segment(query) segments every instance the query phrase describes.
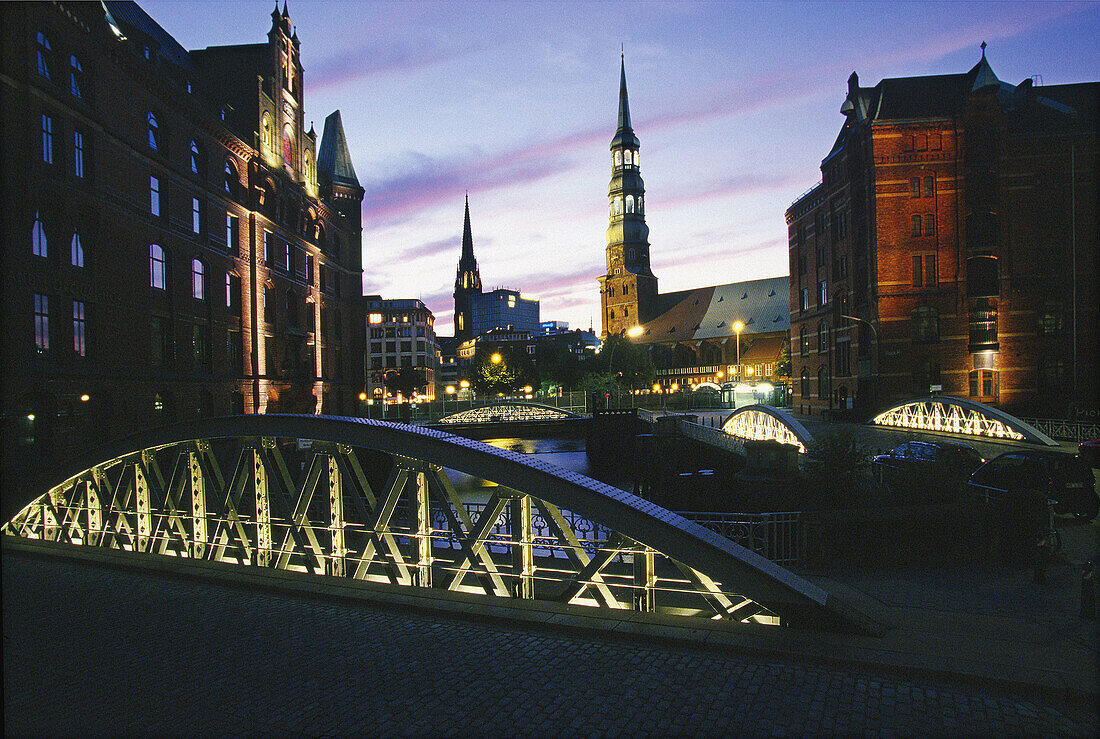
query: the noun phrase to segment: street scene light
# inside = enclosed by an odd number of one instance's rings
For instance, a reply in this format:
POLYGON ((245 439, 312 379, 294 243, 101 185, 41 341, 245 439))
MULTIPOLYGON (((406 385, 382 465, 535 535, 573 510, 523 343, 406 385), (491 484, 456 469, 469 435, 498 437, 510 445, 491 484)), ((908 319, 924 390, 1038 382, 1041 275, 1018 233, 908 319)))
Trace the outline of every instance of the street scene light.
POLYGON ((732 324, 736 334, 736 362, 738 379, 740 379, 742 372, 740 365, 740 334, 744 327, 744 325, 740 320, 732 324))

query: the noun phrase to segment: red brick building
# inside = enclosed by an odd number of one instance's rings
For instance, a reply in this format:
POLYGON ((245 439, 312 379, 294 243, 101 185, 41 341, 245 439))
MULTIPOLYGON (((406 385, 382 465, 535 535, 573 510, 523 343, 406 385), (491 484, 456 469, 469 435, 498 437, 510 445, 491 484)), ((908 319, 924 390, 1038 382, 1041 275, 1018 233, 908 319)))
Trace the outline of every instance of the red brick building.
POLYGON ((991 403, 1021 415, 1071 415, 1097 407, 1097 378, 1097 105, 1100 83, 1039 86, 1029 79, 1015 86, 1001 82, 994 74, 983 52, 981 61, 966 74, 890 79, 865 89, 853 72, 841 111, 846 118, 833 148, 822 162, 822 182, 792 204, 786 214, 789 229, 791 332, 795 407, 806 412, 848 411, 863 416, 895 402, 936 392, 991 403))
POLYGON ((361 301, 360 204, 363 194, 352 169, 338 111, 327 118, 319 152, 314 130, 306 130, 299 45, 286 10, 274 13, 266 42, 187 52, 134 2, 80 3, 5 3, 0 8, 2 48, 3 356, 3 462, 6 479, 29 462, 48 467, 61 455, 162 422, 241 412, 354 412, 362 385, 363 318, 361 301))

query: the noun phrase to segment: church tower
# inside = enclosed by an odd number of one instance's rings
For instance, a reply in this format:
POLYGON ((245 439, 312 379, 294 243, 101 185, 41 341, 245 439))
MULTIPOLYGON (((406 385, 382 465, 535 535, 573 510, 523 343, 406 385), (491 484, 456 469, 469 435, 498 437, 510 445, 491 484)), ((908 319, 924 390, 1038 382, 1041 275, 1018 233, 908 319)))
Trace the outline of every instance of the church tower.
POLYGON ((467 194, 466 199, 461 257, 458 264, 454 292, 455 305, 454 318, 455 338, 461 340, 472 338, 472 314, 474 296, 482 293, 482 285, 477 263, 474 257, 468 198, 467 194))
POLYGON ((625 72, 625 58, 621 64, 618 124, 616 134, 610 145, 612 160, 612 177, 608 188, 609 224, 606 233, 606 274, 598 279, 601 285, 601 305, 603 321, 603 337, 625 331, 654 317, 657 297, 657 279, 650 270, 649 231, 644 218, 644 186, 639 167, 639 142, 631 127, 625 72))

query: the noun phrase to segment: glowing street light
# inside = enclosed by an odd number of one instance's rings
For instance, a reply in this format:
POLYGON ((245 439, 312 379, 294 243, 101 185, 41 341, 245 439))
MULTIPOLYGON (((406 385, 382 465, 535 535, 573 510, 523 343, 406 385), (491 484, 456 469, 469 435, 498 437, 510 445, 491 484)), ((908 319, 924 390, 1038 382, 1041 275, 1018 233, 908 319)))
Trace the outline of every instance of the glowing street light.
POLYGON ((493 353, 490 358, 490 361, 494 364, 498 364, 502 362, 502 357, 500 353, 493 353))
POLYGON ((740 361, 739 357, 740 353, 740 332, 744 329, 744 325, 740 320, 732 324, 736 334, 736 363, 738 376, 739 380, 741 375, 740 361))

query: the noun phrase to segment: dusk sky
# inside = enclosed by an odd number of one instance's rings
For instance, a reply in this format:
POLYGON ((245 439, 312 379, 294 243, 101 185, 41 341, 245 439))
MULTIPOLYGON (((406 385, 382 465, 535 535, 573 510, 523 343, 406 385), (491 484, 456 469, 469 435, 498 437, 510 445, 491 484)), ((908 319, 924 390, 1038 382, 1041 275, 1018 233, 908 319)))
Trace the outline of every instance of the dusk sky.
MULTIPOLYGON (((485 288, 510 287, 541 299, 541 318, 600 331, 598 276, 603 273, 611 140, 616 128, 620 48, 624 50, 633 128, 640 141, 653 269, 662 292, 788 274, 784 211, 793 200, 820 180, 819 166, 844 121, 839 111, 852 70, 867 87, 886 77, 963 73, 977 63, 985 40, 989 62, 1000 79, 1014 84, 1038 74, 1046 85, 1100 80, 1100 2, 797 3, 699 2, 332 2, 293 0, 287 6, 301 43, 307 120, 321 133, 325 116, 340 108, 357 176, 366 191, 363 206, 364 291, 390 298, 420 297, 435 312, 439 335, 451 335, 453 282, 461 244, 464 194, 469 193, 475 252, 485 288)), ((215 3, 138 0, 142 7, 186 48, 265 42, 273 3, 266 0, 215 3)))

